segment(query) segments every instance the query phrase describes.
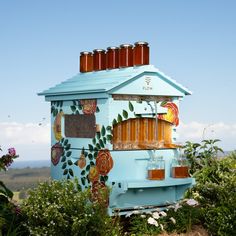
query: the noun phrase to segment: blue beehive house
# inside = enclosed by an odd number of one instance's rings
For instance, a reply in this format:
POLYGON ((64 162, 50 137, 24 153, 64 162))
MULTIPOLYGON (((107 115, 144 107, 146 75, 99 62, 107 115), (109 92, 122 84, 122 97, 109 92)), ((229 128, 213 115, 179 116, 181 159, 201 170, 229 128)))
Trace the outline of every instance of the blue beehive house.
POLYGON ((51 177, 55 179, 72 178, 77 177, 82 189, 91 187, 92 196, 93 200, 101 200, 105 192, 105 200, 108 207, 109 214, 113 215, 117 211, 121 214, 125 214, 138 206, 149 210, 173 203, 181 198, 185 190, 194 184, 194 179, 188 176, 173 176, 172 169, 173 160, 179 157, 176 127, 179 122, 178 114, 180 99, 192 93, 187 89, 161 72, 152 65, 136 65, 121 68, 107 69, 79 73, 73 77, 39 94, 44 95, 46 100, 51 102, 51 177), (161 178, 151 178, 147 169, 152 170, 152 163, 156 164, 156 168, 163 170, 161 178), (107 188, 112 189, 108 195, 107 188), (160 162, 158 165, 158 157, 160 162))

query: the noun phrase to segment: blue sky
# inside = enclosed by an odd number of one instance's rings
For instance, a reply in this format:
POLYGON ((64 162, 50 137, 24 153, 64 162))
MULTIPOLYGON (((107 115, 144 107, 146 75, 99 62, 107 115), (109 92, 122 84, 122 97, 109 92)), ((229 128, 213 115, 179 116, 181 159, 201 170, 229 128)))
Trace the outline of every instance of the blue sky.
POLYGON ((0 103, 1 107, 0 120, 0 145, 4 148, 15 145, 23 160, 32 159, 48 159, 50 134, 49 129, 49 103, 45 102, 43 97, 38 97, 37 93, 67 79, 78 72, 78 57, 81 51, 100 48, 143 40, 149 42, 151 53, 150 62, 166 74, 193 91, 193 95, 185 98, 182 102, 180 110, 180 117, 182 121, 180 133, 180 139, 197 141, 201 139, 205 127, 205 138, 222 138, 222 148, 229 150, 236 149, 236 110, 234 105, 236 98, 236 9, 236 1, 202 0, 195 1, 183 0, 161 0, 135 1, 129 0, 111 1, 60 1, 50 0, 32 1, 28 0, 14 1, 0 1, 0 78, 1 84, 0 103))

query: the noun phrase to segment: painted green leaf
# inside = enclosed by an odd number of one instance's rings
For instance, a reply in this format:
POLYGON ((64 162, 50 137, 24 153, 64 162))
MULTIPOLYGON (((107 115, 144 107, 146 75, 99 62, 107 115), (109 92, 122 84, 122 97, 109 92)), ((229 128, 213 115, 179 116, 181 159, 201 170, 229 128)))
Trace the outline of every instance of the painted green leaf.
POLYGON ((99 143, 102 148, 105 148, 105 146, 102 139, 101 140, 100 138, 99 143))
POLYGON ((92 152, 94 148, 93 147, 90 143, 89 145, 88 143, 89 151, 92 152))
POLYGON ((74 106, 70 106, 71 109, 74 113, 76 110, 76 106, 72 105, 74 106))
POLYGON ((85 185, 85 177, 82 177, 81 180, 82 185, 85 185))
POLYGON ((113 123, 112 121, 113 126, 117 124, 117 120, 115 119, 113 119, 113 123))
POLYGON ((72 165, 74 163, 70 160, 67 161, 68 165, 72 165))
POLYGON ((104 180, 104 176, 100 176, 100 181, 102 182, 106 182, 104 180))
POLYGON ((98 152, 94 152, 94 156, 93 154, 94 158, 95 160, 98 154, 98 152))
POLYGON ((108 180, 108 176, 104 176, 104 180, 107 181, 108 180))
POLYGON ((164 106, 168 103, 166 101, 162 101, 164 102, 160 102, 162 103, 159 105, 164 106))
POLYGON ((100 139, 101 135, 101 133, 99 132, 97 132, 97 139, 100 139))
POLYGON ((86 167, 86 171, 89 171, 90 169, 90 165, 87 165, 86 167))
POLYGON ((123 121, 121 120, 123 120, 121 115, 119 113, 117 119, 118 123, 121 122, 123 121))
POLYGON ((98 106, 96 108, 96 113, 100 112, 100 110, 98 106))
POLYGON ((106 137, 103 137, 103 141, 105 145, 106 143, 106 137))
POLYGON ((62 169, 65 169, 67 166, 67 162, 64 162, 63 166, 62 164, 62 169))
POLYGON ((108 141, 111 141, 113 136, 112 135, 108 135, 106 136, 108 141))
POLYGON ((62 107, 63 105, 63 101, 60 101, 60 102, 59 106, 62 107))
POLYGON ((66 169, 63 171, 63 175, 67 175, 68 173, 68 169, 66 169))
POLYGON ((68 179, 70 179, 70 175, 68 173, 67 178, 68 179))
POLYGON ((73 100, 73 105, 76 106, 77 105, 75 100, 73 100))
POLYGON ((90 163, 90 166, 94 166, 95 164, 92 160, 90 163))
POLYGON ((60 101, 56 101, 56 105, 57 107, 60 106, 60 101))
POLYGON ((84 170, 82 170, 81 173, 81 175, 85 175, 86 171, 84 170))
POLYGON ((89 160, 93 160, 93 156, 90 152, 88 155, 89 160))
POLYGON ((67 151, 71 148, 71 144, 67 144, 65 147, 66 152, 67 151))
POLYGON ((83 107, 80 103, 78 106, 79 111, 80 110, 84 109, 83 108, 83 107))
POLYGON ((84 151, 85 158, 86 157, 88 156, 88 152, 86 151, 84 151))
POLYGON ((134 109, 133 105, 129 100, 129 109, 132 113, 134 110, 134 109))
POLYGON ((68 143, 68 139, 65 139, 64 144, 65 147, 68 143))
POLYGON ((98 152, 98 148, 96 147, 94 147, 94 152, 98 152))
POLYGON ((125 110, 124 109, 122 113, 124 118, 127 119, 128 117, 128 112, 125 110))
POLYGON ((78 114, 76 115, 80 114, 78 110, 76 110, 75 114, 78 114))
POLYGON ((106 129, 107 131, 111 131, 112 127, 111 126, 107 126, 106 129))
POLYGON ((60 112, 63 112, 62 108, 61 110, 60 108, 60 112))
POLYGON ((102 126, 101 133, 102 136, 105 136, 106 132, 106 130, 104 126, 102 126))
POLYGON ((78 165, 78 160, 74 162, 74 165, 78 165))
POLYGON ((61 162, 65 162, 66 161, 66 157, 64 155, 61 160, 61 162))
POLYGON ((62 143, 63 143, 65 139, 63 138, 59 141, 62 143))
POLYGON ((68 151, 66 154, 67 157, 70 157, 72 153, 71 151, 68 151))
POLYGON ((57 116, 58 113, 58 109, 54 109, 53 114, 54 117, 57 116))
POLYGON ((92 142, 95 146, 96 142, 96 138, 93 138, 92 141, 92 142))
POLYGON ((74 176, 73 171, 72 169, 69 169, 69 174, 73 177, 74 176))
POLYGON ((96 146, 98 149, 99 151, 101 148, 101 147, 99 143, 97 143, 96 146))
POLYGON ((53 113, 55 109, 55 107, 53 105, 51 108, 51 113, 53 113))

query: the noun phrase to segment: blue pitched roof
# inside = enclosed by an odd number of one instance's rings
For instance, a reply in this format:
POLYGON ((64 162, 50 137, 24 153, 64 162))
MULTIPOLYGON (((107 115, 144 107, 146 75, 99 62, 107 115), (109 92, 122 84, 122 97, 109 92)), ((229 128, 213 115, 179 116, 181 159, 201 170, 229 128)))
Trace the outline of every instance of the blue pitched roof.
POLYGON ((119 69, 107 70, 94 72, 80 73, 69 79, 53 87, 38 94, 39 95, 43 95, 47 97, 58 95, 82 94, 95 93, 100 93, 104 92, 109 93, 109 91, 114 90, 116 87, 121 86, 130 80, 136 77, 149 72, 157 74, 161 78, 174 87, 179 90, 186 95, 190 95, 191 91, 181 85, 174 80, 167 76, 152 65, 145 65, 147 66, 131 67, 119 69))

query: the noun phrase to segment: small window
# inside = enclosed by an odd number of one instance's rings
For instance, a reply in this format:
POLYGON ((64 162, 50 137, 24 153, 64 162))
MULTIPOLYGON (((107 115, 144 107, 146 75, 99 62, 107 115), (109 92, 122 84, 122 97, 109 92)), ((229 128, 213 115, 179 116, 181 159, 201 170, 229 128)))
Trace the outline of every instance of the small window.
POLYGON ((96 126, 95 115, 83 115, 79 114, 75 115, 74 114, 72 115, 65 115, 65 135, 66 137, 79 138, 92 138, 95 136, 96 132, 96 126))

